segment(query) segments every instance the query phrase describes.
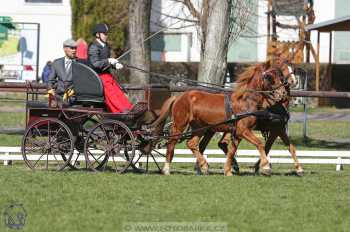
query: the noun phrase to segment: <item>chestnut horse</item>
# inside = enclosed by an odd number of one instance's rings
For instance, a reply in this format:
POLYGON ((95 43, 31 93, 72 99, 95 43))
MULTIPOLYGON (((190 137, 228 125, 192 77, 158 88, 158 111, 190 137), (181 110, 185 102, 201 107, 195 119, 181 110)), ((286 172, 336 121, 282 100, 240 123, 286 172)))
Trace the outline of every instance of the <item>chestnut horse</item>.
MULTIPOLYGON (((201 170, 204 174, 208 174, 208 164, 199 149, 199 142, 205 133, 205 128, 209 126, 213 126, 212 131, 231 132, 233 125, 227 124, 218 124, 227 120, 225 107, 223 94, 216 94, 199 91, 187 91, 180 95, 169 99, 163 104, 159 117, 152 125, 157 133, 161 131, 167 117, 171 112, 172 123, 170 135, 167 145, 166 160, 163 169, 163 174, 170 174, 170 164, 173 158, 175 145, 182 136, 183 132, 190 127, 192 131, 191 135, 186 144, 196 157, 201 170)), ((247 112, 254 112, 272 105, 284 99, 287 94, 285 86, 278 74, 265 69, 263 65, 257 65, 249 68, 241 74, 236 82, 237 86, 237 90, 230 97, 233 113, 236 114, 247 112)), ((232 158, 239 143, 243 138, 256 146, 260 154, 260 172, 266 175, 270 175, 271 171, 268 160, 267 160, 263 143, 256 137, 252 131, 257 122, 257 118, 248 113, 247 116, 235 122, 235 137, 232 148, 230 148, 227 154, 227 159, 224 168, 224 175, 232 175, 231 168, 232 158)))
MULTIPOLYGON (((295 146, 291 143, 289 138, 287 134, 287 125, 288 117, 286 120, 287 113, 286 109, 287 109, 289 102, 288 98, 282 102, 278 103, 277 107, 273 107, 272 112, 276 115, 280 117, 280 119, 271 120, 269 119, 258 119, 257 124, 255 129, 261 131, 264 136, 266 140, 265 147, 265 152, 267 156, 273 144, 278 137, 280 137, 282 141, 288 149, 294 161, 294 165, 296 170, 296 174, 299 176, 303 176, 303 171, 302 167, 297 158, 295 146)), ((232 134, 229 132, 225 132, 217 144, 226 155, 228 151, 228 146, 231 140, 232 134)), ((200 152, 203 153, 211 139, 216 132, 214 131, 207 131, 206 133, 200 142, 199 147, 200 152)), ((232 165, 236 172, 239 172, 239 167, 237 162, 234 157, 232 165)), ((258 172, 260 160, 255 164, 255 172, 258 172)))
MULTIPOLYGON (((272 146, 277 138, 280 137, 282 141, 288 149, 294 162, 296 173, 299 176, 303 175, 303 171, 302 167, 297 158, 295 146, 291 143, 287 133, 287 123, 289 119, 289 114, 287 110, 288 109, 290 94, 289 96, 267 110, 271 113, 275 115, 275 120, 267 119, 258 119, 255 129, 261 131, 264 136, 266 140, 265 147, 265 152, 267 156, 272 146)), ((226 155, 228 151, 228 146, 231 140, 232 134, 228 132, 225 132, 217 144, 226 155)), ((200 152, 203 153, 211 139, 216 132, 212 130, 208 130, 200 142, 199 147, 200 152)), ((282 65, 279 63, 283 75, 282 76, 288 84, 288 88, 287 89, 289 93, 289 88, 294 86, 296 84, 296 80, 294 75, 285 73, 282 65)), ((237 172, 239 172, 239 167, 236 159, 233 159, 233 168, 237 172)), ((258 172, 260 160, 255 164, 255 171, 258 172)), ((288 65, 288 60, 284 60, 283 64, 288 65)), ((279 68, 275 64, 275 68, 279 68)))

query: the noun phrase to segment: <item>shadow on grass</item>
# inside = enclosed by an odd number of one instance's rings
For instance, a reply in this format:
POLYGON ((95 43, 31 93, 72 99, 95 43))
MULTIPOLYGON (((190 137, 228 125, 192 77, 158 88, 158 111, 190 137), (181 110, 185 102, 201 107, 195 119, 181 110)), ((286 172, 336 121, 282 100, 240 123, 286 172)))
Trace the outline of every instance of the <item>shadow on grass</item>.
MULTIPOLYGON (((290 138, 291 142, 291 143, 296 145, 301 146, 318 149, 336 149, 349 150, 350 148, 350 140, 331 140, 333 141, 328 140, 316 139, 308 137, 305 139, 302 137, 292 137, 294 138, 290 138)), ((283 145, 283 143, 279 141, 278 144, 283 145)))

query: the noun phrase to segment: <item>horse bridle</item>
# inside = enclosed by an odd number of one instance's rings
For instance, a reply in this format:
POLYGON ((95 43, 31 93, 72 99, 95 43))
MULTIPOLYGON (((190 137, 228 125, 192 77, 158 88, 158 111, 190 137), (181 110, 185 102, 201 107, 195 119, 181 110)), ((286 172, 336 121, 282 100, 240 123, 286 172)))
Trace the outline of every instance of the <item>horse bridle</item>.
POLYGON ((281 72, 280 68, 271 68, 263 72, 263 80, 265 81, 269 76, 278 75, 282 81, 280 84, 270 86, 272 87, 271 90, 260 91, 256 91, 261 93, 269 99, 275 101, 273 102, 278 102, 282 100, 284 96, 280 96, 276 97, 275 95, 277 90, 283 87, 286 88, 290 87, 289 86, 288 79, 291 74, 292 76, 292 73, 288 73, 288 75, 286 76, 284 76, 282 70, 281 72))

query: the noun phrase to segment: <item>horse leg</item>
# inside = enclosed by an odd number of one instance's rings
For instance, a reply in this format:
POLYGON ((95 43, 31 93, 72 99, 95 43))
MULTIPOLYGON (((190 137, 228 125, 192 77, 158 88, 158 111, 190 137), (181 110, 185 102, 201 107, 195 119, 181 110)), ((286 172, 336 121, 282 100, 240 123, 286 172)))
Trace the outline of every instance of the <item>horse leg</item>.
MULTIPOLYGON (((229 143, 231 140, 232 134, 228 132, 225 132, 222 137, 218 143, 219 148, 226 154, 228 153, 228 147, 229 143)), ((235 173, 239 173, 239 165, 237 161, 235 156, 234 155, 232 162, 232 166, 233 170, 235 173)))
POLYGON ((166 160, 163 167, 162 172, 165 175, 170 175, 170 164, 173 158, 175 146, 178 140, 176 139, 170 139, 172 140, 168 141, 167 146, 166 156, 166 160))
POLYGON ((171 134, 172 135, 179 135, 179 136, 175 136, 170 139, 167 144, 166 158, 162 172, 165 175, 170 175, 170 165, 174 155, 174 152, 175 146, 179 139, 180 139, 180 134, 184 131, 184 127, 178 128, 175 123, 172 125, 171 134))
POLYGON ((214 136, 215 132, 211 130, 207 130, 209 131, 206 131, 203 137, 200 141, 199 146, 199 152, 203 154, 205 150, 213 136, 214 136))
MULTIPOLYGON (((215 132, 211 130, 207 130, 204 135, 202 139, 200 140, 199 147, 199 151, 202 155, 203 154, 209 143, 212 138, 215 134, 215 132)), ((201 170, 200 172, 200 166, 197 161, 194 169, 197 171, 198 174, 200 174, 201 170)))
POLYGON ((233 163, 235 159, 234 155, 235 156, 238 146, 241 140, 242 139, 236 138, 234 138, 231 146, 229 150, 228 148, 227 154, 227 158, 224 167, 224 175, 227 176, 232 176, 232 167, 233 169, 232 161, 233 163))
MULTIPOLYGON (((278 136, 276 132, 274 131, 272 131, 270 132, 265 144, 265 152, 268 157, 268 155, 270 150, 273 144, 278 136)), ((258 173, 260 165, 260 158, 255 164, 254 169, 255 167, 255 173, 258 173)))
POLYGON ((251 130, 245 130, 242 134, 243 138, 244 138, 249 142, 255 145, 260 155, 260 173, 264 175, 271 175, 271 169, 268 162, 265 151, 265 147, 263 143, 261 142, 259 138, 257 138, 251 130))
POLYGON ((204 157, 200 151, 199 146, 200 136, 194 135, 193 137, 188 140, 187 140, 186 144, 187 146, 192 152, 196 157, 197 161, 197 164, 200 168, 201 172, 205 175, 207 175, 209 169, 208 164, 204 157))
POLYGON ((290 153, 294 161, 294 164, 296 169, 296 173, 298 176, 302 176, 303 175, 303 171, 302 167, 297 158, 296 154, 296 150, 294 145, 290 143, 290 141, 288 136, 286 132, 287 131, 283 131, 280 135, 280 137, 286 146, 287 146, 290 153))

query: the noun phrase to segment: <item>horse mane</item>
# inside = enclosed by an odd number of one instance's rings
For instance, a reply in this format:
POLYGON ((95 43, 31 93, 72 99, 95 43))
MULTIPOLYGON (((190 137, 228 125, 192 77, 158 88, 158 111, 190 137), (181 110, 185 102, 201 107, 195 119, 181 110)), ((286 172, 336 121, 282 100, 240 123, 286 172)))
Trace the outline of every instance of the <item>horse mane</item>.
POLYGON ((238 78, 235 82, 234 95, 238 98, 242 96, 246 91, 247 87, 250 82, 254 77, 256 72, 258 71, 262 71, 265 65, 257 64, 258 65, 251 66, 247 68, 240 74, 239 74, 238 78))

